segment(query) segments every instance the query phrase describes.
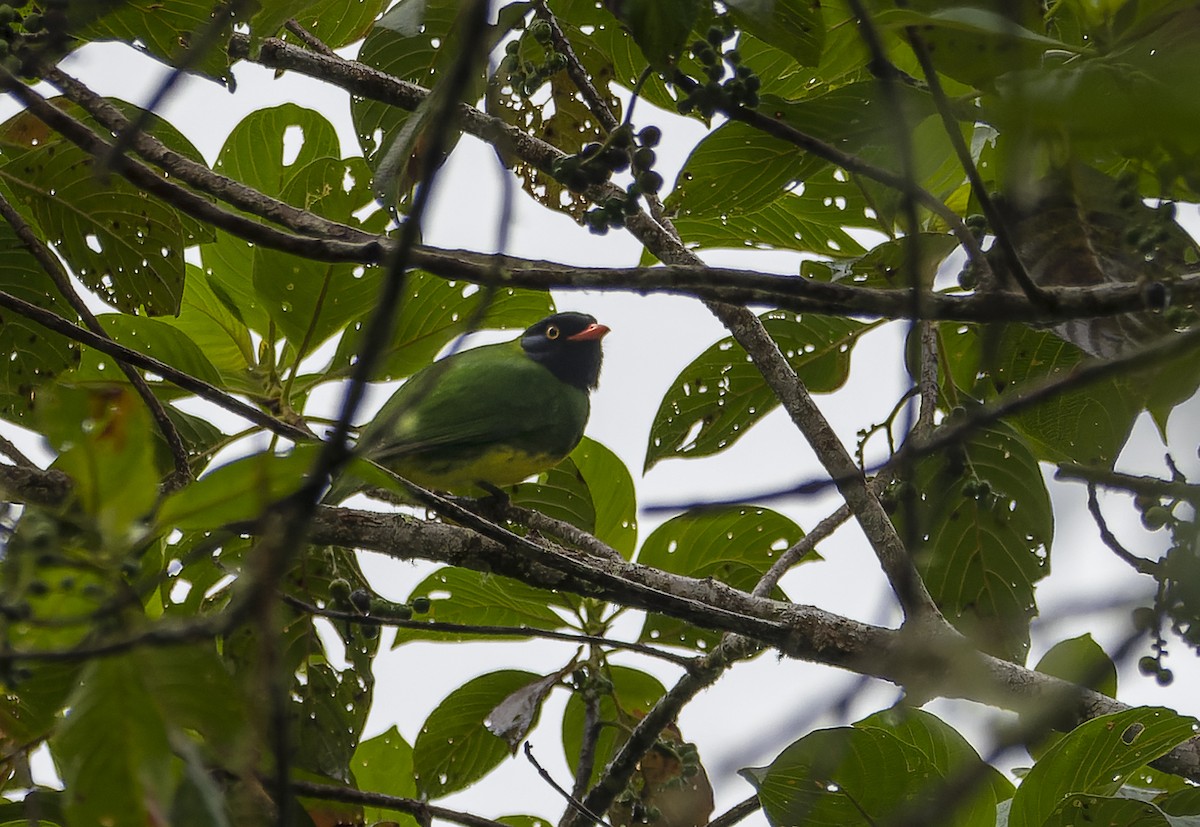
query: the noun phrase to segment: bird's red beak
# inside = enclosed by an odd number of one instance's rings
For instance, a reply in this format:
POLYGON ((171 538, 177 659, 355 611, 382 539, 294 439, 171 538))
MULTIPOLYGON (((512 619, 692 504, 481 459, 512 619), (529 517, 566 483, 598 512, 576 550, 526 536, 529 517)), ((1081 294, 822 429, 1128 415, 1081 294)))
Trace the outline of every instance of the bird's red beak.
POLYGON ((593 323, 580 332, 571 336, 567 337, 569 341, 595 341, 601 339, 610 332, 610 328, 605 325, 597 323, 593 323))

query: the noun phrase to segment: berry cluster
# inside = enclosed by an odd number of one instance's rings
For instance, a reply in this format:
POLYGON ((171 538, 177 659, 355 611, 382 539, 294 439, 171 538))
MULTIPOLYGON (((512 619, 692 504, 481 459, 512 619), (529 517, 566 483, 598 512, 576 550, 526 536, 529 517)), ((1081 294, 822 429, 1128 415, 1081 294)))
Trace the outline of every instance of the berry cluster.
MULTIPOLYGON (((363 588, 353 589, 349 582, 341 577, 330 582, 330 607, 339 611, 352 612, 385 620, 410 620, 414 613, 423 614, 430 610, 430 600, 425 597, 413 598, 410 604, 396 603, 382 598, 363 588)), ((378 634, 379 626, 369 625, 361 625, 361 634, 367 639, 374 639, 378 634)), ((355 624, 347 622, 345 632, 348 637, 353 633, 355 624)))
POLYGON ((1141 494, 1133 502, 1140 512, 1143 526, 1151 531, 1168 530, 1172 537, 1171 547, 1155 566, 1154 575, 1159 584, 1153 608, 1146 607, 1134 611, 1134 621, 1138 628, 1150 632, 1153 655, 1146 655, 1139 660, 1139 669, 1143 674, 1152 675, 1163 686, 1173 681, 1173 673, 1162 665, 1168 651, 1162 625, 1169 621, 1171 630, 1196 651, 1200 652, 1200 539, 1194 512, 1188 508, 1180 508, 1186 502, 1175 498, 1141 494))
POLYGON ((691 55, 703 65, 707 83, 684 84, 685 75, 677 75, 677 86, 692 86, 677 103, 677 111, 685 116, 695 111, 709 119, 719 108, 742 106, 753 108, 758 105, 761 80, 751 68, 742 64, 741 55, 735 48, 722 52, 723 43, 732 35, 732 29, 713 26, 707 31, 706 40, 696 40, 691 47, 691 55))
POLYGON ((555 162, 551 170, 552 175, 565 186, 573 191, 581 192, 591 186, 604 183, 614 174, 631 169, 633 180, 622 194, 611 197, 585 213, 584 222, 593 233, 604 234, 611 228, 624 227, 626 218, 638 212, 638 199, 644 194, 656 194, 663 186, 663 177, 653 168, 657 160, 655 148, 663 135, 658 127, 648 126, 635 133, 630 125, 623 124, 611 133, 605 143, 590 143, 584 146, 578 154, 562 157, 555 162))
POLYGON ((24 76, 33 76, 39 55, 47 47, 58 47, 66 37, 68 0, 43 0, 40 12, 36 6, 34 10, 23 13, 8 4, 0 5, 0 63, 10 72, 24 76))
POLYGON ((552 30, 548 21, 536 20, 528 26, 527 33, 542 49, 543 57, 540 63, 520 58, 522 40, 511 40, 505 45, 506 54, 499 66, 499 74, 506 79, 516 93, 527 98, 543 85, 551 76, 565 68, 567 64, 567 57, 556 50, 552 41, 552 30))

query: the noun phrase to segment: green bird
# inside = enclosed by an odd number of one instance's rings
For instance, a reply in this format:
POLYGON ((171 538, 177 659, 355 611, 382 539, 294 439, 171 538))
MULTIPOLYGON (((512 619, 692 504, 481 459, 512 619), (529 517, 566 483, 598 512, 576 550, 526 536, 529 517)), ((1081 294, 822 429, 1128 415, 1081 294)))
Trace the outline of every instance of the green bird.
MULTIPOLYGON (((601 340, 611 330, 590 315, 573 311, 549 316, 528 328, 515 340, 456 353, 417 372, 391 396, 373 420, 362 429, 355 452, 424 487, 463 495, 478 495, 493 487, 512 485, 551 467, 569 454, 581 440, 590 412, 589 391, 597 386, 602 359, 601 340)), ((336 481, 324 501, 338 502, 361 488, 361 483, 346 475, 336 481)))

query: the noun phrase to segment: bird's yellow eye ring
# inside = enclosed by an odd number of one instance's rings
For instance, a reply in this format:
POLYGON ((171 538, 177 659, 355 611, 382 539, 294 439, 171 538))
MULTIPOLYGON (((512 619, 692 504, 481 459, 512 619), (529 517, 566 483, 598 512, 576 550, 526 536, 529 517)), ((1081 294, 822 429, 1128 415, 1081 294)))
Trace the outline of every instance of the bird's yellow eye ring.
POLYGON ((560 329, 557 327, 552 325, 547 328, 545 335, 547 339, 554 340, 560 337, 560 329))

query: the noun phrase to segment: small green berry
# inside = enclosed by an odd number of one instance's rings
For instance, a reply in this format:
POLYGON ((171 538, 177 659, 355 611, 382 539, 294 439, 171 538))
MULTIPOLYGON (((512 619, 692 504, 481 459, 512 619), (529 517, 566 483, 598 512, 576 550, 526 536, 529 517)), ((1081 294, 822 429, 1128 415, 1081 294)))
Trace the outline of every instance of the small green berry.
POLYGON ((424 614, 430 610, 431 606, 431 600, 427 597, 423 596, 414 598, 410 602, 410 606, 415 613, 424 614))
POLYGON ((1167 686, 1173 683, 1174 678, 1172 670, 1164 668, 1156 672, 1155 677, 1156 682, 1161 686, 1167 686))
POLYGON ((644 147, 654 147, 660 142, 662 135, 661 129, 656 126, 651 125, 643 128, 638 134, 638 142, 644 147))

